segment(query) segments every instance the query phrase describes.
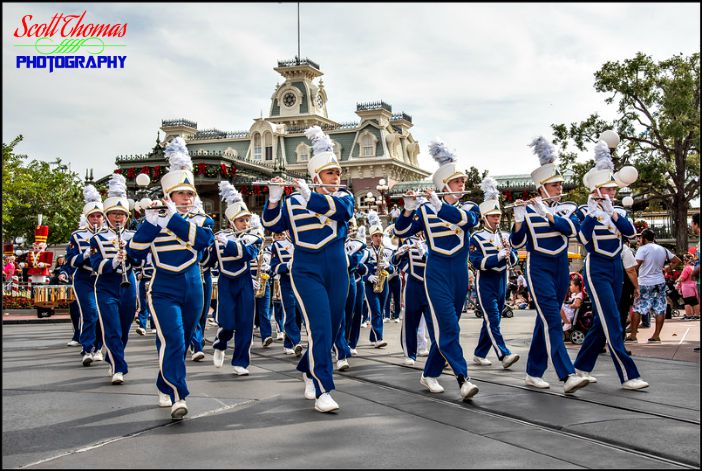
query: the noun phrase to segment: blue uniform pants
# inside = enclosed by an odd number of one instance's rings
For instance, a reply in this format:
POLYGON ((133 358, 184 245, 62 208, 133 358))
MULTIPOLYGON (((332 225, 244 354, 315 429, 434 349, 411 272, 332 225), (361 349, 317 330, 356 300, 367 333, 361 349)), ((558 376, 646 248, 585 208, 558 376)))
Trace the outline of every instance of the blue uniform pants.
POLYGON ((408 274, 405 285, 405 312, 401 326, 401 344, 406 358, 416 360, 417 354, 417 334, 421 318, 424 315, 432 343, 434 343, 434 338, 433 325, 430 318, 429 309, 423 282, 416 279, 408 274))
POLYGON ((473 354, 484 359, 492 346, 497 356, 500 361, 507 355, 512 354, 506 345, 500 329, 501 315, 505 302, 506 280, 507 270, 500 272, 476 270, 476 280, 478 299, 484 313, 482 326, 477 346, 473 354))
POLYGON ((531 344, 528 356, 526 371, 528 375, 535 377, 542 377, 546 369, 550 357, 557 375, 561 381, 565 381, 569 375, 575 373, 574 368, 564 343, 560 310, 569 286, 569 271, 567 253, 563 252, 559 257, 546 257, 530 252, 527 257, 526 272, 528 287, 537 311, 537 316, 531 344))
POLYGON ((203 351, 204 345, 204 334, 206 326, 206 323, 210 307, 212 292, 212 277, 210 271, 206 270, 203 274, 203 303, 202 312, 195 329, 190 344, 193 352, 199 352, 203 351))
POLYGON ((73 333, 72 340, 78 342, 80 338, 80 309, 77 301, 74 301, 69 304, 69 310, 71 321, 73 328, 73 333))
POLYGON ((94 291, 96 277, 84 270, 79 269, 74 273, 73 284, 80 313, 80 342, 82 346, 82 353, 90 353, 101 350, 103 344, 102 335, 98 321, 97 303, 95 297, 95 289, 94 291))
POLYGON ((593 323, 586 335, 583 343, 574 363, 575 368, 582 371, 591 372, 594 368, 597 358, 606 342, 609 348, 610 354, 621 383, 641 377, 632 359, 626 352, 623 339, 621 322, 619 317, 618 302, 620 298, 623 285, 623 268, 619 257, 612 259, 587 255, 585 262, 584 278, 586 290, 591 299, 594 316, 593 323))
POLYGON ((351 357, 351 353, 346 333, 347 331, 347 309, 350 295, 351 296, 352 290, 355 296, 355 282, 352 274, 349 274, 349 287, 346 296, 346 301, 344 307, 344 315, 342 316, 340 325, 335 337, 334 346, 334 350, 338 360, 346 359, 351 357), (354 286, 353 291, 351 288, 352 284, 354 286))
POLYGON ((125 351, 130 329, 136 309, 136 281, 132 271, 128 273, 131 284, 123 288, 120 285, 123 275, 115 273, 99 275, 96 280, 95 291, 97 302, 99 320, 102 331, 103 341, 106 351, 105 359, 110 364, 112 373, 128 374, 128 366, 125 359, 125 351))
MULTIPOLYGON (((349 341, 353 323, 354 315, 354 308, 356 303, 357 289, 357 283, 353 273, 349 273, 349 289, 347 295, 345 307, 345 314, 344 318, 345 330, 344 335, 346 336, 347 342, 349 341)), ((359 319, 359 325, 360 323, 360 317, 359 319)))
POLYGON ((343 239, 339 239, 330 243, 318 252, 308 252, 301 250, 296 250, 291 269, 291 284, 304 318, 308 335, 308 348, 297 365, 298 370, 307 374, 314 382, 317 397, 334 389, 333 374, 333 367, 330 354, 335 336, 339 329, 344 312, 348 282, 347 261, 343 239))
POLYGON ((373 283, 366 282, 365 291, 367 307, 371 317, 371 327, 369 337, 371 342, 383 340, 383 310, 388 293, 388 287, 387 283, 384 284, 382 293, 375 293, 373 287, 373 283))
POLYGON ((276 332, 284 332, 284 322, 285 316, 283 310, 282 302, 278 300, 273 300, 272 305, 273 317, 275 322, 276 328, 276 332))
POLYGON ((261 298, 255 298, 255 306, 256 316, 258 317, 260 330, 260 335, 262 343, 267 338, 272 336, 271 316, 270 307, 270 299, 271 295, 270 284, 266 282, 266 286, 264 294, 261 298))
MULTIPOLYGON (((147 319, 151 317, 148 308, 148 304, 146 298, 146 285, 149 280, 141 278, 143 279, 138 282, 139 309, 138 318, 138 325, 143 328, 146 328, 147 319)), ((150 328, 154 328, 153 318, 150 321, 150 328)))
POLYGON ((166 273, 157 268, 154 273, 147 296, 150 311, 157 328, 156 346, 158 352, 159 372, 156 384, 159 391, 170 396, 173 402, 185 399, 189 393, 186 382, 185 353, 202 310, 203 296, 203 287, 198 264, 196 263, 181 272, 166 273))
POLYGON ((353 314, 351 323, 349 329, 348 340, 350 348, 354 349, 357 347, 360 336, 360 326, 362 322, 364 309, 366 308, 365 297, 365 285, 364 280, 360 279, 355 282, 356 288, 355 298, 353 306, 353 314))
POLYGON ((424 377, 440 377, 446 361, 448 362, 459 382, 468 378, 468 370, 460 342, 460 334, 459 321, 468 286, 468 275, 467 260, 465 256, 441 257, 430 253, 427 258, 424 280, 425 293, 428 301, 431 320, 428 324, 433 324, 435 340, 431 346, 424 370, 424 377))
POLYGON ((221 274, 218 281, 218 300, 215 318, 219 326, 213 345, 213 349, 226 350, 228 341, 234 337, 234 349, 231 362, 232 366, 248 367, 250 363, 250 350, 253 339, 253 326, 255 313, 254 292, 251 278, 246 274, 233 279, 221 274))
POLYGON ((401 307, 401 293, 402 283, 399 275, 396 275, 388 280, 388 294, 384 306, 384 318, 399 319, 401 307), (391 299, 392 297, 393 308, 391 314, 391 299))
POLYGON ((291 284, 289 275, 281 275, 280 283, 281 293, 281 304, 283 312, 283 328, 285 333, 284 348, 292 348, 301 342, 301 335, 300 331, 301 325, 301 321, 299 315, 299 310, 291 284))

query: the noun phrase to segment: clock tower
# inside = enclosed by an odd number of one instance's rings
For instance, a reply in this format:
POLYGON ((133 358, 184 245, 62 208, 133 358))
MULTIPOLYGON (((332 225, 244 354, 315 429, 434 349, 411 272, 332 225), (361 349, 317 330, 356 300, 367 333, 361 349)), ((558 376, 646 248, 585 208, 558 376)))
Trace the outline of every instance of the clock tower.
POLYGON ((313 125, 328 126, 337 126, 335 122, 329 119, 327 113, 327 98, 322 79, 317 83, 313 81, 323 75, 316 63, 306 58, 301 60, 297 59, 286 61, 278 61, 278 66, 274 69, 285 79, 282 84, 278 84, 271 98, 271 106, 269 116, 266 120, 295 127, 308 127, 313 125))

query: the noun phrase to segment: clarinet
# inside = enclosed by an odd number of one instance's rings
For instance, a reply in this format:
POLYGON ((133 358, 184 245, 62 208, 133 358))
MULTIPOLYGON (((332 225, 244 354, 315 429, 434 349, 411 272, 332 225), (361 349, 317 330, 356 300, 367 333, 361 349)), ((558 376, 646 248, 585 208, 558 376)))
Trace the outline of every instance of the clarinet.
POLYGON ((509 271, 512 271, 511 254, 511 249, 508 245, 503 233, 499 230, 499 226, 497 231, 500 236, 503 248, 507 250, 506 259, 506 264, 509 271))
MULTIPOLYGON (((132 285, 128 277, 126 266, 126 257, 123 257, 121 262, 122 278, 120 285, 122 288, 132 285)), ((123 230, 122 226, 116 226, 115 231, 117 236, 118 246, 118 250, 122 251, 122 239, 121 234, 123 230)))

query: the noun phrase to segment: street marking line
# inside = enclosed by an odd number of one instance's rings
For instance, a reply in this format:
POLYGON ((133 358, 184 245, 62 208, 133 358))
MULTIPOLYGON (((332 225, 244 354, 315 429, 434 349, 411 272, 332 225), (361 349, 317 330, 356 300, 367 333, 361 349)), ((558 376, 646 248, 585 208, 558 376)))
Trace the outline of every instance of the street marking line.
POLYGON ((682 344, 690 330, 690 328, 687 328, 687 329, 681 340, 680 339, 679 345, 682 344))

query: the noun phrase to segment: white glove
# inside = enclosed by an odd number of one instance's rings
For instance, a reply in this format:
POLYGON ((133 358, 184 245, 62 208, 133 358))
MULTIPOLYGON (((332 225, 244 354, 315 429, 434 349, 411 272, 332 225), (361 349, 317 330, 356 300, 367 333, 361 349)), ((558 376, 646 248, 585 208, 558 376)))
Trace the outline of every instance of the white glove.
POLYGON ((228 241, 227 237, 223 234, 222 233, 218 233, 216 236, 217 240, 222 247, 223 245, 223 247, 227 245, 228 241))
POLYGON ((545 218, 548 213, 548 209, 547 208, 540 197, 536 197, 533 206, 538 215, 545 218))
POLYGON ((416 197, 405 197, 403 198, 404 204, 404 209, 408 211, 413 211, 417 208, 418 204, 417 199, 416 197))
POLYGON ((91 254, 90 253, 90 248, 87 248, 83 253, 83 258, 85 259, 89 259, 91 254))
POLYGON ((149 211, 145 211, 145 220, 149 223, 153 225, 158 225, 159 213, 158 215, 159 212, 155 210, 147 210, 149 211))
POLYGON ((123 259, 123 251, 119 250, 116 254, 114 258, 112 260, 112 267, 113 269, 117 269, 120 265, 123 259))
POLYGON ((165 205, 168 207, 166 216, 159 216, 157 224, 161 227, 164 228, 167 226, 171 218, 177 211, 176 204, 169 200, 165 200, 165 205))
POLYGON ((502 249, 498 251, 497 256, 500 261, 506 258, 507 254, 507 250, 506 249, 502 249))
POLYGON ((375 283, 380 279, 375 275, 371 275, 368 277, 368 281, 371 283, 375 283))
POLYGON ((297 187, 300 193, 305 200, 305 201, 309 202, 309 201, 311 197, 311 190, 306 181, 302 179, 297 179, 293 180, 297 183, 297 187))
POLYGON ((607 215, 612 216, 614 212, 614 209, 613 204, 609 196, 610 195, 605 195, 604 198, 601 203, 602 208, 607 215))
POLYGON ((436 213, 438 213, 442 207, 442 203, 440 199, 436 194, 437 193, 433 192, 431 193, 430 202, 431 206, 432 206, 436 213))
POLYGON ((514 216, 515 222, 520 223, 521 223, 525 220, 527 211, 526 206, 521 205, 519 206, 514 206, 514 216))
POLYGON ((258 290, 260 286, 260 285, 257 280, 253 279, 252 280, 254 290, 258 290))
POLYGON ((68 278, 66 274, 64 273, 60 273, 58 277, 59 281, 66 282, 68 281, 68 278))
POLYGON ((600 207, 598 203, 591 194, 588 198, 588 214, 592 217, 596 217, 596 212, 600 211, 600 207))
POLYGON ((261 266, 261 270, 265 272, 268 272, 270 269, 270 264, 266 263, 263 263, 261 266))
POLYGON ((281 200, 284 193, 284 187, 279 185, 269 185, 269 201, 272 203, 276 203, 280 201, 281 200))

